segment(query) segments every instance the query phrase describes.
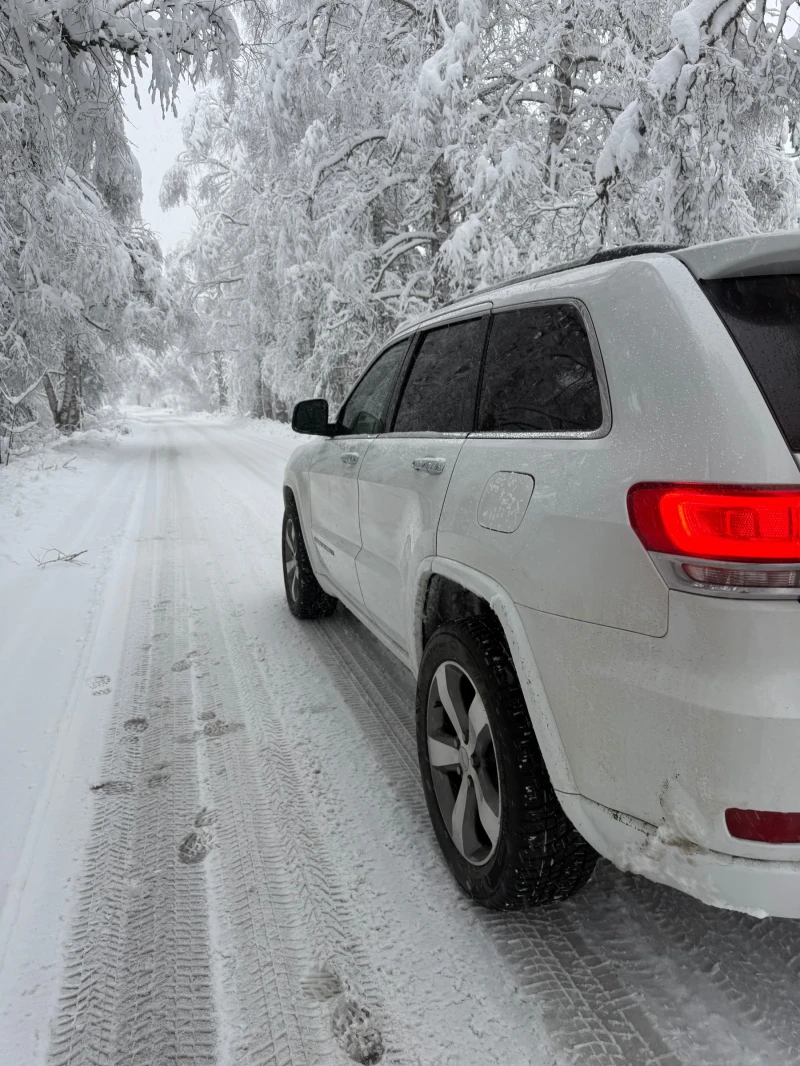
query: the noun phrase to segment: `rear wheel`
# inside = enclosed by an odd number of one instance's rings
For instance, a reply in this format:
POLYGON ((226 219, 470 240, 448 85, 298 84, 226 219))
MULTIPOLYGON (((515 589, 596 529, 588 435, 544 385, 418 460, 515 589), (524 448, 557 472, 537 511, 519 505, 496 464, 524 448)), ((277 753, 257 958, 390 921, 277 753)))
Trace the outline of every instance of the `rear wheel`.
POLYGON ((282 553, 284 581, 287 601, 291 612, 296 617, 303 619, 328 617, 335 611, 338 600, 324 591, 317 580, 310 563, 303 538, 296 506, 292 501, 287 505, 284 513, 282 535, 282 553))
POLYGON ((429 641, 422 660, 417 691, 417 729, 419 758, 428 808, 439 843, 456 880, 472 899, 494 909, 518 909, 565 899, 587 883, 598 856, 573 827, 560 807, 539 749, 512 662, 499 625, 480 617, 444 624, 429 641))

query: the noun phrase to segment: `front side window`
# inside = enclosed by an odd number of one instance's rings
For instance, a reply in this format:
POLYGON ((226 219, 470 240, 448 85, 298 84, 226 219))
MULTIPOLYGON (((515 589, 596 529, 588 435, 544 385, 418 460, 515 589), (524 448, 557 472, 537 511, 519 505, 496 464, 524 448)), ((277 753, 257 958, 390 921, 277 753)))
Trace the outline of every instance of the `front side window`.
POLYGON ((478 430, 484 432, 584 432, 598 430, 602 424, 602 404, 589 337, 578 309, 570 304, 537 306, 497 313, 492 320, 481 391, 478 430))
POLYGON ((486 319, 473 319, 428 331, 422 338, 402 396, 393 428, 395 432, 467 433, 473 429, 477 389, 486 325, 486 319))
POLYGON ((395 384, 406 354, 408 343, 407 338, 386 350, 364 375, 340 411, 337 420, 337 435, 378 434, 385 432, 387 410, 395 384))

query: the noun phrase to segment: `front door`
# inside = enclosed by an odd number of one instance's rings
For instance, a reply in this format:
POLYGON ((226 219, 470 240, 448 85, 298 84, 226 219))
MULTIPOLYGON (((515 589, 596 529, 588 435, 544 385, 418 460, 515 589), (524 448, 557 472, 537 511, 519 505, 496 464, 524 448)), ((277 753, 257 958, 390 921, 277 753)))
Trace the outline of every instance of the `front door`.
POLYGON ((384 631, 408 652, 411 644, 416 575, 422 561, 436 554, 436 532, 445 496, 457 457, 474 422, 479 371, 487 320, 485 316, 434 329, 420 336, 390 434, 375 437, 361 465, 359 476, 359 507, 362 547, 355 563, 365 606, 384 631))
POLYGON ((407 340, 390 347, 375 360, 357 384, 340 411, 334 436, 320 442, 309 468, 309 485, 311 509, 311 532, 319 564, 344 597, 361 604, 362 599, 355 563, 361 544, 359 521, 358 478, 363 458, 376 435, 384 430, 387 410, 408 346, 407 340))

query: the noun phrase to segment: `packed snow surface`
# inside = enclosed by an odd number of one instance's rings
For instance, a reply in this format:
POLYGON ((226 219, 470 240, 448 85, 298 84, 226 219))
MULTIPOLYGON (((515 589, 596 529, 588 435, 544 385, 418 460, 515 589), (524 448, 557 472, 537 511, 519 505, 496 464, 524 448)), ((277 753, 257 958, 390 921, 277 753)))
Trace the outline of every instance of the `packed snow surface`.
POLYGON ((588 887, 568 903, 519 916, 484 912, 460 896, 437 851, 417 777, 412 678, 347 611, 321 623, 297 623, 285 607, 280 567, 283 466, 297 439, 283 426, 135 411, 128 416, 132 432, 111 443, 99 437, 72 441, 63 459, 13 464, 0 472, 0 598, 4 620, 0 657, 0 797, 3 832, 0 866, 0 1058, 1 1066, 266 1066, 322 1066, 375 1061, 412 1066, 787 1066, 800 1062, 800 924, 719 911, 602 863, 588 887), (39 566, 47 548, 82 556, 39 566))

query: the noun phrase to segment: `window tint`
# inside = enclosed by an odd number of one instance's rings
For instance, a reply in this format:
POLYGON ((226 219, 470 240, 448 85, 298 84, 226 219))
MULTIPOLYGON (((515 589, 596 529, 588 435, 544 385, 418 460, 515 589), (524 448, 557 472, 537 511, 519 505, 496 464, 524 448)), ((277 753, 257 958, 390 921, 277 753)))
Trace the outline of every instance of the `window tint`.
POLYGON ((736 342, 769 404, 793 452, 800 452, 800 275, 772 275, 744 278, 715 280, 701 283, 736 342))
POLYGON ((485 319, 475 319, 429 331, 422 339, 405 387, 393 428, 395 432, 470 432, 473 428, 478 379, 486 326, 485 319))
POLYGON ((579 312, 573 305, 545 305, 499 313, 493 316, 482 385, 479 415, 479 430, 486 432, 568 432, 598 430, 602 423, 602 406, 590 343, 579 312))
POLYGON ((337 419, 337 434, 377 434, 385 432, 387 408, 408 347, 408 340, 404 340, 385 351, 366 373, 342 408, 337 419))

